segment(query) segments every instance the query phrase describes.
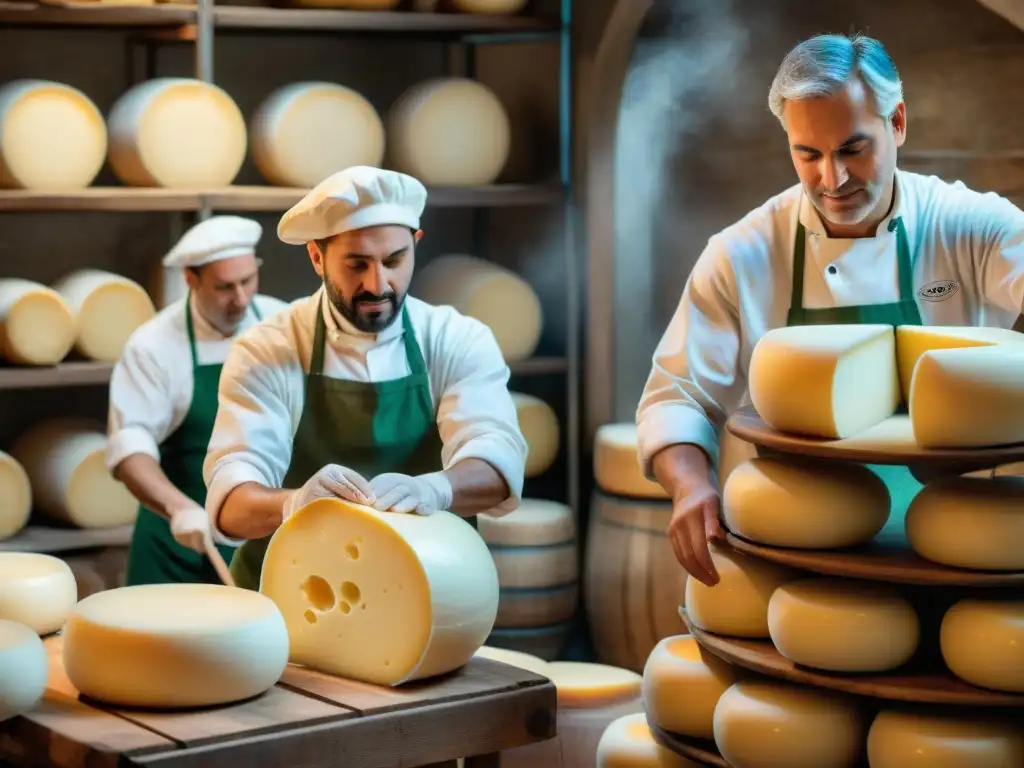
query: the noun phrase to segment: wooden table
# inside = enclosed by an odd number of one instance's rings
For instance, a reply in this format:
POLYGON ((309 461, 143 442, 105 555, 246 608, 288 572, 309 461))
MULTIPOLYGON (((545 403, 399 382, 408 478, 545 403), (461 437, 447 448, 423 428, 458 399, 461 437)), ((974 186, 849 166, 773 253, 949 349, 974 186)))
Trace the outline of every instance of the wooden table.
POLYGON ((50 658, 50 680, 44 697, 31 713, 0 723, 0 756, 18 765, 69 768, 102 768, 137 765, 159 768, 216 768, 248 764, 258 768, 282 766, 309 768, 393 768, 437 764, 455 766, 455 759, 466 757, 466 768, 497 766, 499 751, 554 737, 556 725, 556 689, 548 678, 492 660, 474 657, 464 668, 445 677, 396 689, 359 683, 290 665, 277 685, 259 697, 232 705, 176 713, 116 708, 81 698, 66 676, 61 659, 62 637, 53 635, 44 641, 50 658))

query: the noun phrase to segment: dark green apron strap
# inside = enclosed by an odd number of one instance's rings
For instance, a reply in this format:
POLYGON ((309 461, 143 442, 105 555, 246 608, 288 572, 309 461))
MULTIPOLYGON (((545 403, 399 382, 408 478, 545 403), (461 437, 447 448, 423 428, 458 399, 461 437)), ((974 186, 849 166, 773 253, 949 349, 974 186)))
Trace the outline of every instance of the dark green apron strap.
POLYGON ((802 223, 798 221, 796 234, 794 243, 793 258, 792 290, 790 312, 797 311, 802 311, 803 307, 802 301, 805 265, 805 229, 802 223))
POLYGON ((326 335, 325 322, 323 315, 324 310, 322 306, 318 308, 309 373, 310 376, 322 376, 324 356, 325 336, 326 335))
POLYGON ((416 338, 407 309, 403 306, 402 313, 402 324, 405 336, 405 346, 407 361, 409 366, 411 375, 419 375, 426 374, 427 370, 424 358, 419 344, 416 338))
POLYGON ((896 233, 899 288, 901 301, 914 301, 913 284, 913 266, 910 254, 907 234, 901 216, 891 220, 888 226, 888 230, 896 233))
POLYGON ((187 335, 190 349, 193 371, 198 367, 198 360, 196 346, 194 329, 191 310, 191 290, 186 294, 186 302, 185 306, 187 335))

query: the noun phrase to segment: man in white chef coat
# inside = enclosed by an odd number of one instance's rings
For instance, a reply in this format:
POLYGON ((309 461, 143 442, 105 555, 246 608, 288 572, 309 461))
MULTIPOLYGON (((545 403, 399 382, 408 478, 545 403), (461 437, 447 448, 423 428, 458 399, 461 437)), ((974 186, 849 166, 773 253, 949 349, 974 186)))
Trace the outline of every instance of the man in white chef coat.
POLYGON ((208 488, 207 507, 219 542, 239 546, 230 567, 237 586, 257 589, 269 536, 291 515, 316 498, 339 497, 389 512, 426 514, 444 509, 474 521, 477 513, 503 514, 519 505, 524 478, 526 447, 507 385, 510 372, 489 328, 449 307, 432 306, 408 295, 427 192, 417 179, 391 171, 359 165, 334 174, 314 189, 282 217, 277 231, 283 242, 304 246, 323 285, 316 293, 242 336, 232 348, 220 383, 220 405, 204 469, 208 488))
MULTIPOLYGON (((957 183, 897 170, 897 150, 907 137, 907 113, 897 69, 880 42, 861 36, 821 35, 800 43, 785 57, 770 89, 769 106, 784 128, 799 181, 711 238, 692 270, 675 313, 654 354, 652 368, 636 414, 639 459, 647 477, 657 480, 673 497, 674 511, 667 531, 677 558, 690 575, 711 586, 719 581, 707 543, 722 536, 716 466, 719 434, 729 413, 748 399, 746 379, 752 350, 765 331, 785 325, 867 323, 1015 327, 1024 301, 1024 212, 994 193, 981 194, 957 183)), ((889 486, 896 522, 920 487, 905 467, 871 467, 889 486)))
MULTIPOLYGON (((259 222, 234 216, 218 216, 193 226, 164 258, 163 266, 183 269, 189 294, 169 305, 131 335, 112 375, 109 400, 107 465, 141 502, 131 545, 126 580, 128 585, 151 583, 221 583, 207 554, 212 544, 202 467, 217 410, 217 392, 222 365, 236 336, 288 306, 276 298, 257 294, 259 262, 254 252, 263 232, 259 222)), ((234 550, 224 545, 220 555, 229 560, 234 550)))

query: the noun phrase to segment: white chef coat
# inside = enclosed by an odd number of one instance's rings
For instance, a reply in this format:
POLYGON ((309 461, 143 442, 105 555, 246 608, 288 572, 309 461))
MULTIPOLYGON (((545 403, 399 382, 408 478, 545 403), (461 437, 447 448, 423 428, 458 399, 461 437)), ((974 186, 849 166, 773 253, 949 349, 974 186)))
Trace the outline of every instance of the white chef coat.
MULTIPOLYGON (((144 453, 160 461, 159 446, 180 426, 190 407, 193 390, 193 366, 185 316, 187 298, 183 297, 164 308, 131 335, 113 371, 109 391, 107 466, 112 470, 124 459, 136 453, 144 453)), ((258 322, 250 305, 234 336, 226 337, 199 314, 192 300, 190 308, 196 342, 197 361, 200 365, 224 363, 234 339, 258 322)), ((254 299, 264 320, 288 306, 287 302, 268 296, 257 294, 254 299)))
POLYGON ((760 337, 770 329, 785 326, 791 301, 794 242, 798 216, 807 231, 803 303, 806 309, 892 302, 899 299, 896 234, 887 229, 892 217, 903 217, 913 264, 913 288, 924 325, 1012 327, 1024 306, 1024 212, 999 195, 972 191, 960 182, 950 184, 936 177, 897 171, 894 208, 878 226, 874 238, 830 238, 799 184, 787 189, 718 234, 711 237, 687 281, 676 310, 653 356, 653 366, 637 409, 638 457, 647 478, 654 479, 650 463, 657 452, 672 444, 695 443, 717 461, 719 433, 729 413, 749 400, 747 378, 752 351, 760 337))
MULTIPOLYGON (((236 545, 241 541, 226 538, 216 527, 220 509, 229 492, 244 482, 255 482, 271 488, 281 488, 291 460, 292 444, 303 411, 306 379, 310 366, 317 311, 325 315, 324 376, 372 383, 409 376, 402 323, 397 320, 377 335, 358 331, 333 308, 323 287, 312 296, 295 302, 288 310, 240 337, 231 350, 220 379, 220 406, 203 471, 208 488, 207 505, 218 542, 236 545)), ((522 496, 527 448, 508 387, 510 371, 489 327, 446 306, 433 306, 408 295, 404 303, 425 361, 443 449, 440 457, 444 470, 469 457, 487 461, 505 478, 511 495, 489 513, 500 514, 516 509, 522 496)))

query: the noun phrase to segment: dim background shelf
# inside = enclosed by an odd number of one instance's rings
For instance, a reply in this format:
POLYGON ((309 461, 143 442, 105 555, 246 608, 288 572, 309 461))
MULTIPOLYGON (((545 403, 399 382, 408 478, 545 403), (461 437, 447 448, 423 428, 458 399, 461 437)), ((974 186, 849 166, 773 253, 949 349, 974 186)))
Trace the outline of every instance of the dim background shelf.
POLYGON ((0 542, 0 552, 33 552, 48 553, 65 552, 102 547, 129 546, 133 532, 133 525, 98 529, 83 529, 45 525, 30 524, 17 534, 10 538, 0 542))

